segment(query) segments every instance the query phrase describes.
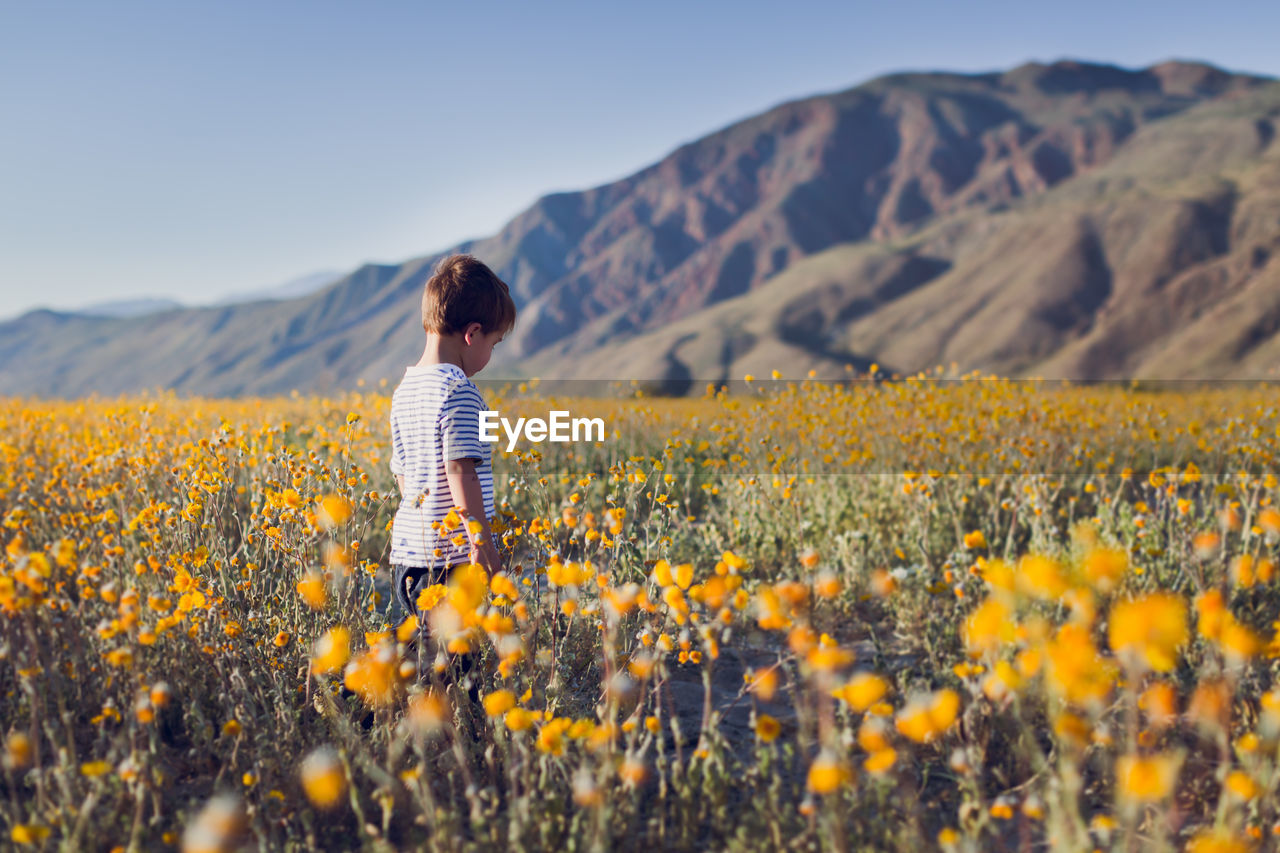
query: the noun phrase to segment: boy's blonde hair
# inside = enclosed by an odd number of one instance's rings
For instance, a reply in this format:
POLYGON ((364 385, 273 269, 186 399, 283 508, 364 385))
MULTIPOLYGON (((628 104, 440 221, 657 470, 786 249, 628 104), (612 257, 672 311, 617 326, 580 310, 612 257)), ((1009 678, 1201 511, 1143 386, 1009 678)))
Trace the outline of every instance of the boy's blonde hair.
POLYGON ((442 259, 425 285, 422 300, 422 323, 425 331, 445 335, 461 332, 471 323, 478 322, 486 334, 496 331, 508 331, 513 327, 516 317, 516 309, 507 285, 485 264, 469 254, 453 254, 442 259))

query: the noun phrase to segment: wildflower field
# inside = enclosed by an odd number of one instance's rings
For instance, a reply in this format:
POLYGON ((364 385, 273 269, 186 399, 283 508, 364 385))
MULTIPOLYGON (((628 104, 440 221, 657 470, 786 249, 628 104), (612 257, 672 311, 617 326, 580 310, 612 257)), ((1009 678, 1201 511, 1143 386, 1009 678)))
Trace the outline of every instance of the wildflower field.
MULTIPOLYGON (((1064 386, 980 378, 857 379, 842 383, 751 381, 691 399, 552 399, 530 387, 488 396, 504 416, 561 409, 606 419, 606 442, 494 448, 503 574, 468 566, 420 596, 433 642, 409 645, 417 620, 391 603, 387 585, 388 526, 398 499, 389 469, 388 389, 324 399, 210 400, 159 396, 89 401, 0 400, 0 722, 4 843, 42 850, 573 849, 1264 850, 1280 841, 1280 591, 1277 587, 1280 420, 1274 387, 1238 384, 1153 390, 1121 385, 1064 386)), ((465 535, 466 518, 448 518, 440 537, 465 535)))

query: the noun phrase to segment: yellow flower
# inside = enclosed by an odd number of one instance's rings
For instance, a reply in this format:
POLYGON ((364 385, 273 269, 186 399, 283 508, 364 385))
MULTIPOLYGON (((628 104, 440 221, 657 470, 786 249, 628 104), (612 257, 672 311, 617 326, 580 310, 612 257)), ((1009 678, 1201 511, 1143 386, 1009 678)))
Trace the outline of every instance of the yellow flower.
POLYGON ((387 705, 395 699, 397 687, 399 683, 399 661, 392 647, 384 644, 372 649, 368 649, 346 665, 344 673, 344 685, 357 694, 369 705, 387 705))
POLYGON ((323 809, 331 808, 339 802, 346 790, 347 782, 344 770, 337 752, 332 747, 326 746, 315 749, 303 762, 300 769, 301 779, 306 796, 316 806, 323 809))
POLYGON ((13 732, 6 738, 3 765, 10 770, 23 770, 32 763, 33 750, 30 738, 23 732, 13 732))
POLYGON ((818 672, 829 672, 846 667, 854 662, 855 656, 852 651, 835 646, 818 645, 810 649, 806 656, 806 662, 809 667, 818 672))
POLYGON ((1267 507, 1260 512, 1257 519, 1258 524, 1265 532, 1271 536, 1280 536, 1280 511, 1272 507, 1267 507))
POLYGON ((507 711, 504 718, 504 722, 507 728, 514 732, 519 732, 524 731, 532 727, 534 723, 534 717, 533 713, 523 708, 513 707, 507 711))
POLYGON ((149 699, 151 704, 159 709, 167 706, 171 698, 171 690, 166 682, 161 681, 153 685, 149 692, 149 699))
POLYGON ((815 578, 814 585, 815 593, 820 597, 829 599, 837 597, 843 589, 843 585, 840 579, 830 572, 823 572, 815 578))
POLYGON ((773 717, 765 714, 760 714, 757 719, 755 729, 758 738, 763 742, 768 743, 774 741, 779 735, 781 731, 780 723, 773 717))
POLYGON ((1186 848, 1186 853, 1250 853, 1256 848, 1248 839, 1234 836, 1225 830, 1203 830, 1195 835, 1189 842, 1186 848))
POLYGON ((324 579, 318 572, 310 571, 305 574, 303 579, 298 582, 296 589, 305 602, 314 610, 322 610, 327 600, 327 592, 324 579))
POLYGON ((1221 630, 1219 642, 1225 657, 1231 662, 1240 663, 1257 655, 1263 649, 1264 641, 1248 627, 1240 623, 1228 612, 1226 621, 1221 630))
POLYGON ((471 614, 484 603, 489 587, 489 579, 485 570, 477 564, 469 563, 455 569, 450 576, 448 586, 449 603, 457 613, 465 617, 471 614))
POLYGON ((50 828, 39 824, 15 824, 11 831, 11 840, 17 844, 41 844, 50 834, 50 828))
POLYGON ((1211 589, 1196 597, 1194 604, 1197 612, 1197 632, 1208 639, 1217 640, 1229 614, 1226 610, 1225 602, 1221 591, 1217 589, 1211 589))
POLYGON ((1242 554, 1236 556, 1232 561, 1229 568, 1229 575, 1234 585, 1243 588, 1250 588, 1254 585, 1256 578, 1254 558, 1248 554, 1242 554))
POLYGON ((757 673, 747 672, 744 677, 749 681, 748 689, 762 700, 767 702, 772 700, 777 688, 778 678, 776 669, 771 668, 757 673))
POLYGON ((1193 537, 1192 541, 1193 551, 1195 555, 1201 559, 1209 559, 1219 547, 1222 538, 1215 532, 1202 532, 1193 537))
POLYGON ((448 590, 446 586, 442 584, 432 584, 422 589, 419 594, 415 603, 418 609, 424 611, 430 611, 437 607, 447 596, 448 590))
POLYGON ((918 743, 928 743, 935 739, 953 724, 959 711, 960 697, 955 691, 947 688, 924 697, 918 697, 910 702, 898 715, 895 725, 901 734, 918 743))
POLYGON ((322 499, 316 513, 316 518, 322 527, 328 530, 341 526, 352 516, 352 503, 345 497, 335 494, 329 494, 322 499))
POLYGON ((1244 801, 1255 799, 1261 792, 1261 787, 1247 774, 1239 770, 1233 770, 1228 775, 1223 786, 1235 797, 1244 801))
POLYGON ((314 645, 311 666, 312 671, 316 673, 328 673, 335 672, 345 665, 350 656, 350 633, 344 626, 336 626, 328 631, 319 638, 314 645))
POLYGON ((1178 755, 1162 754, 1149 757, 1125 755, 1118 758, 1116 764, 1116 780, 1118 796, 1124 801, 1140 803, 1158 802, 1171 795, 1177 778, 1180 761, 1178 755))
POLYGON ((1060 627, 1057 633, 1046 646, 1046 678, 1052 692, 1076 704, 1092 704, 1102 701, 1109 693, 1116 677, 1115 666, 1100 657, 1086 628, 1074 623, 1069 623, 1060 627))
POLYGON ((83 763, 80 768, 82 775, 89 777, 97 777, 107 773, 113 768, 109 762, 101 760, 94 761, 83 763))
POLYGON ((439 692, 432 690, 416 695, 410 700, 407 717, 412 727, 421 733, 430 734, 440 729, 449 718, 449 709, 447 701, 439 692))
POLYGON ((873 752, 864 762, 863 766, 870 773, 874 775, 879 775, 887 772, 893 766, 896 761, 897 754, 895 750, 890 747, 873 752))
POLYGON ((1110 592, 1120 581, 1128 569, 1128 554, 1124 550, 1118 549, 1095 548, 1090 550, 1085 556, 1081 564, 1081 570, 1086 580, 1096 589, 1104 594, 1110 592))
POLYGON ((647 769, 642 761, 634 757, 629 756, 622 764, 619 769, 619 776, 626 785, 633 787, 642 784, 647 776, 647 769))
POLYGON ((963 542, 966 549, 973 550, 987 549, 987 542, 982 530, 975 530, 964 535, 963 542))
POLYGON ((511 690, 501 689, 487 695, 483 699, 483 705, 487 715, 493 717, 499 717, 515 706, 516 702, 515 694, 511 690))
POLYGON ((1164 682, 1158 682, 1153 684, 1144 691, 1139 698, 1139 707, 1145 711, 1152 725, 1161 728, 1169 725, 1176 719, 1177 711, 1176 693, 1175 689, 1171 684, 1164 682))
POLYGON ((1220 679, 1204 680, 1197 687, 1188 703, 1187 714, 1195 722, 1210 729, 1220 728, 1225 730, 1229 724, 1232 694, 1225 680, 1220 679))
POLYGON ((675 581, 677 586, 683 590, 688 590, 693 578, 693 565, 686 563, 676 566, 675 571, 675 581))
POLYGON ((1069 588, 1063 568, 1058 562, 1050 558, 1038 555, 1028 555, 1020 559, 1015 574, 1015 584, 1020 591, 1035 598, 1046 600, 1056 600, 1069 588))
POLYGON ((1014 626, 1008 606, 999 599, 992 596, 986 600, 965 619, 961 629, 962 638, 970 655, 975 657, 998 651, 1002 643, 1011 643, 1015 639, 1014 626))
POLYGON ((996 663, 991 673, 986 676, 982 683, 982 688, 985 695, 993 701, 1001 701, 1011 692, 1016 691, 1022 687, 1022 678, 1012 664, 1007 661, 1001 660, 996 663))
POLYGON ((828 794, 835 791, 852 780, 852 773, 846 762, 840 760, 829 750, 823 749, 811 765, 807 777, 807 787, 811 791, 818 794, 828 794))
POLYGON ((833 691, 832 695, 847 703, 854 710, 860 712, 865 711, 884 697, 888 690, 888 684, 883 678, 872 673, 864 672, 855 675, 843 686, 833 691))
POLYGON ((586 737, 590 732, 591 725, 590 721, 581 721, 574 723, 567 718, 559 717, 549 721, 541 728, 535 745, 539 751, 554 755, 562 755, 565 748, 565 737, 586 737))
POLYGON ((494 596, 505 597, 509 602, 513 602, 517 600, 519 596, 518 590, 510 577, 503 573, 498 573, 493 576, 490 581, 490 591, 494 596))
POLYGON ((1187 606, 1181 597, 1171 593, 1156 592, 1128 601, 1117 603, 1111 610, 1108 627, 1109 644, 1116 653, 1159 672, 1170 672, 1177 663, 1177 650, 1188 641, 1187 606))

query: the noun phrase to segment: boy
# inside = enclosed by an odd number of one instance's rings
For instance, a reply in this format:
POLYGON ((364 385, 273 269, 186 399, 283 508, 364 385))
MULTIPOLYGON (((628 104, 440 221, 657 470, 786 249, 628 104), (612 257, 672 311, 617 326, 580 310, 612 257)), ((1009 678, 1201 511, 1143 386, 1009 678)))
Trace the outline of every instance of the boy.
MULTIPOLYGON (((470 377, 485 367, 495 346, 514 325, 517 312, 506 284, 483 263, 470 255, 456 254, 443 258, 426 284, 422 299, 422 322, 427 339, 421 359, 407 369, 391 400, 392 467, 402 500, 393 520, 391 558, 394 594, 410 615, 418 612, 416 601, 421 590, 432 584, 446 582, 453 567, 475 562, 492 575, 502 567, 489 524, 494 512, 494 491, 489 443, 479 441, 479 418, 486 405, 470 377), (438 524, 456 507, 462 523, 447 532, 438 524), (478 522, 478 532, 465 522, 470 518, 478 522)), ((418 614, 424 627, 426 614, 418 614)))

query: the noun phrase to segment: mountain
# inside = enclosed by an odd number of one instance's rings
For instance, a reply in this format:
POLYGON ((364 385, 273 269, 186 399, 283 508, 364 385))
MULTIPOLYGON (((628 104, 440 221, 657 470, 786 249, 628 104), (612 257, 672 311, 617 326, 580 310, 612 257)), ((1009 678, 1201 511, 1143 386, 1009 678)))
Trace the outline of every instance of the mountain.
POLYGON ((343 273, 338 271, 321 271, 300 276, 278 285, 255 291, 239 293, 218 300, 217 305, 225 305, 246 302, 270 300, 286 300, 304 297, 322 289, 343 277, 343 273))
MULTIPOLYGON (((1280 83, 1183 61, 1137 70, 1066 61, 986 74, 909 73, 886 76, 845 91, 786 103, 692 142, 626 179, 584 191, 545 196, 491 237, 451 248, 479 255, 512 285, 522 316, 485 375, 645 379, 679 392, 698 380, 720 380, 777 368, 794 377, 812 368, 831 377, 872 361, 904 373, 954 361, 962 370, 1083 378, 1273 377, 1280 349, 1280 188, 1280 83)), ((162 386, 210 394, 272 393, 349 386, 359 379, 395 378, 421 349, 417 301, 439 252, 392 265, 366 265, 317 293, 287 301, 180 310, 141 321, 33 313, 0 326, 0 392, 74 395, 162 386)))
POLYGON ((93 304, 77 311, 82 314, 106 317, 137 317, 182 308, 183 304, 173 299, 140 297, 139 298, 116 300, 93 304))

